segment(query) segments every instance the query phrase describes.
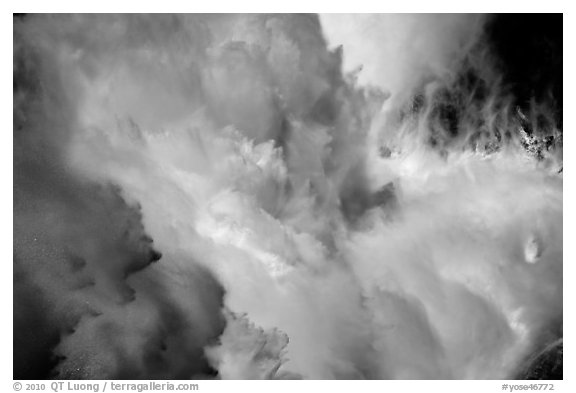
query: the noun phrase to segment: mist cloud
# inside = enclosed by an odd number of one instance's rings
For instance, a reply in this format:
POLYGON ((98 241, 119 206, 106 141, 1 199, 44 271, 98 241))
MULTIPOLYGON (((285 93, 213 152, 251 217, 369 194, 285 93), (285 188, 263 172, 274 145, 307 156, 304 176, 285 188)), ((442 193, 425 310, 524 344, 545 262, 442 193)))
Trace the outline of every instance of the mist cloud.
POLYGON ((512 376, 529 353, 562 335, 562 216, 561 142, 542 148, 543 131, 526 132, 526 121, 511 107, 487 56, 480 55, 483 16, 152 15, 34 15, 15 22, 14 156, 15 178, 15 330, 37 323, 47 330, 16 362, 15 375, 39 377, 39 369, 26 368, 24 360, 42 351, 44 375, 62 378, 315 378, 503 378, 512 376), (471 69, 486 84, 483 97, 461 80, 462 71, 471 69), (454 100, 457 117, 452 133, 443 108, 454 100), (478 128, 495 147, 471 143, 478 128), (540 156, 525 147, 529 136, 536 139, 540 156))

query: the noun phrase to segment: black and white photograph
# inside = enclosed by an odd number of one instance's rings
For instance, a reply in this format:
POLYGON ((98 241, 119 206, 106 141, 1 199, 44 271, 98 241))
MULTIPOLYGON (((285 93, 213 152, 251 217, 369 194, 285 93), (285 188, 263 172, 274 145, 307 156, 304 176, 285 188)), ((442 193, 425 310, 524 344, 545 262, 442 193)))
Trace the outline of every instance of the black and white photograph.
POLYGON ((299 380, 508 380, 510 384, 539 380, 537 387, 563 380, 563 13, 319 13, 228 13, 108 14, 13 13, 13 150, 12 379, 33 380, 299 380))

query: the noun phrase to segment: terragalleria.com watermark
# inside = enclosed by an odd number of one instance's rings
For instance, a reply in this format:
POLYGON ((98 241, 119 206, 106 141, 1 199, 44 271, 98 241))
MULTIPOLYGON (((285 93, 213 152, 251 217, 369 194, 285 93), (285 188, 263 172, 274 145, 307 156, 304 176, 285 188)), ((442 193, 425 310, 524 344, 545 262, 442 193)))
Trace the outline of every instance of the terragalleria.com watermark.
POLYGON ((44 391, 51 390, 56 393, 63 392, 76 392, 82 391, 99 393, 100 392, 120 392, 129 391, 136 392, 159 391, 198 391, 200 386, 196 383, 175 383, 166 381, 160 382, 151 381, 139 383, 117 382, 110 381, 98 382, 81 382, 59 381, 55 381, 48 383, 25 383, 15 382, 13 386, 15 391, 44 391))

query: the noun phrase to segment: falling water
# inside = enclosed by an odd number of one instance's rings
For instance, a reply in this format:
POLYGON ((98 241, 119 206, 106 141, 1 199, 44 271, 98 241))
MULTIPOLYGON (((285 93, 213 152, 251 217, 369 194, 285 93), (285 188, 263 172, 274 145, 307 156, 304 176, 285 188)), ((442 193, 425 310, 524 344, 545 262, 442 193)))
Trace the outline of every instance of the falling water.
POLYGON ((15 371, 62 378, 304 378, 449 379, 514 377, 528 357, 562 336, 562 135, 545 104, 527 111, 517 108, 504 88, 483 34, 486 18, 473 15, 443 16, 171 15, 34 15, 14 22, 14 327, 23 331, 15 371), (31 344, 25 326, 36 326, 44 332, 31 344))

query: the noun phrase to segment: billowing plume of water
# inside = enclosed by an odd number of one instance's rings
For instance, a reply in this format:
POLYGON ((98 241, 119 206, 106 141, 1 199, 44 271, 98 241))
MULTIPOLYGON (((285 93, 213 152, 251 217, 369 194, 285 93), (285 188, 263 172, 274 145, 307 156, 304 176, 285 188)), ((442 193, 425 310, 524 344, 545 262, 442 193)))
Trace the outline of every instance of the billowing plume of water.
MULTIPOLYGON (((62 377, 206 377, 213 367, 221 378, 502 378, 511 376, 533 348, 561 336, 562 302, 562 204, 561 145, 538 147, 538 132, 525 133, 528 115, 516 113, 498 89, 498 81, 478 54, 482 17, 385 17, 398 27, 385 57, 369 62, 362 53, 378 52, 377 44, 359 52, 369 76, 342 71, 349 48, 328 49, 319 17, 303 15, 34 16, 15 24, 15 62, 29 84, 15 93, 15 114, 23 113, 20 128, 15 129, 15 172, 54 175, 43 194, 23 180, 14 182, 24 201, 14 223, 22 226, 22 246, 14 244, 24 281, 42 288, 49 300, 57 354, 63 357, 56 367, 62 377), (48 248, 75 249, 88 268, 89 288, 54 284, 55 280, 82 281, 76 269, 66 269, 68 257, 33 256, 29 227, 40 228, 48 248), (474 70, 485 87, 481 98, 457 76, 464 66, 474 70), (130 240, 113 233, 127 214, 130 240), (446 108, 458 112, 457 121, 447 123, 446 108), (129 263, 138 252, 148 255, 133 267, 129 263), (68 303, 91 304, 71 312, 68 303), (66 201, 68 195, 78 200, 78 209, 66 201), (47 217, 46 223, 32 222, 34 216, 47 217), (72 315, 64 325, 61 314, 72 315)), ((338 33, 325 17, 321 19, 331 40, 338 41, 338 33)))

